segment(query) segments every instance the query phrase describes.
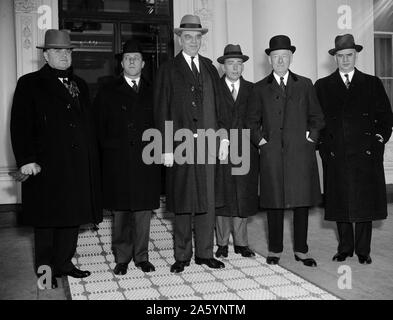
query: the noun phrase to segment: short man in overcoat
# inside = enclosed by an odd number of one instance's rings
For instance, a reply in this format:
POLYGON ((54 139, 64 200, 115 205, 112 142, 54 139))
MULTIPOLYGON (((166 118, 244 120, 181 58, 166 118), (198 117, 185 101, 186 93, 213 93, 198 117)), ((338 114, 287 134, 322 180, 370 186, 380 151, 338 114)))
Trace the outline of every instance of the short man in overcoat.
MULTIPOLYGON (((171 272, 181 272, 189 265, 192 254, 192 216, 194 216, 195 242, 195 263, 204 264, 211 268, 223 268, 224 264, 220 261, 213 258, 215 214, 215 207, 223 204, 223 194, 215 186, 218 172, 215 164, 207 161, 216 158, 216 148, 208 144, 207 148, 197 150, 198 141, 207 141, 200 131, 211 129, 215 131, 225 126, 221 121, 220 113, 221 93, 218 72, 209 59, 198 54, 202 41, 202 37, 208 30, 202 27, 198 16, 186 15, 182 18, 179 28, 175 28, 174 32, 178 35, 182 50, 175 58, 168 61, 161 66, 158 72, 155 87, 155 115, 156 125, 162 134, 164 142, 163 157, 163 163, 167 167, 166 184, 166 204, 168 210, 175 213, 174 235, 175 247, 175 262, 171 268, 171 272), (173 142, 173 136, 165 137, 165 122, 173 125, 173 132, 183 129, 190 135, 193 143, 189 143, 190 139, 181 142, 191 145, 191 152, 185 155, 192 160, 181 164, 180 157, 176 158, 176 151, 181 143, 177 141, 173 142), (202 151, 206 154, 206 158, 200 159, 202 151), (169 146, 173 144, 173 149, 169 146)), ((219 154, 221 160, 225 159, 228 153, 229 140, 224 140, 224 134, 219 143, 220 147, 219 154)))
POLYGON ((273 68, 272 74, 255 84, 249 107, 248 118, 248 125, 251 130, 251 138, 254 144, 260 147, 260 207, 267 209, 269 241, 269 251, 266 263, 277 264, 283 249, 283 218, 285 209, 294 209, 294 244, 295 260, 300 260, 307 266, 316 266, 316 262, 308 254, 307 236, 308 222, 308 208, 319 204, 321 200, 319 177, 315 149, 319 136, 319 132, 324 126, 323 115, 311 80, 293 73, 289 69, 296 48, 292 46, 289 37, 281 34, 270 39, 270 47, 265 51, 273 68))
POLYGON ((355 68, 358 53, 363 47, 355 43, 353 35, 346 34, 335 37, 335 48, 329 50, 329 54, 335 57, 338 69, 330 75, 317 81, 315 86, 326 120, 326 126, 321 137, 319 150, 323 163, 324 172, 325 220, 337 222, 339 243, 337 252, 332 260, 342 261, 356 253, 361 264, 371 264, 370 249, 373 221, 387 218, 387 208, 386 189, 383 164, 384 146, 388 141, 391 135, 393 121, 390 103, 380 79, 374 76, 362 72, 355 68), (355 222, 355 231, 352 227, 355 222))
POLYGON ((71 261, 76 249, 79 226, 88 223, 98 223, 102 221, 101 191, 98 153, 93 120, 90 107, 88 89, 86 83, 72 72, 72 47, 69 35, 66 31, 50 29, 45 32, 45 44, 41 47, 46 63, 40 70, 22 76, 18 81, 14 96, 11 114, 11 136, 13 148, 22 184, 22 223, 34 226, 35 249, 35 265, 37 273, 40 266, 47 265, 52 268, 52 274, 57 276, 66 275, 79 278, 88 276, 91 272, 78 270, 71 261))
MULTIPOLYGON (((218 249, 216 252, 216 257, 228 257, 228 246, 230 235, 232 234, 234 245, 234 251, 245 257, 251 257, 256 255, 248 246, 247 218, 257 213, 258 209, 258 180, 259 156, 257 147, 252 144, 247 148, 243 148, 242 129, 246 128, 245 124, 247 111, 247 103, 253 87, 253 83, 247 81, 241 76, 244 69, 244 63, 250 58, 242 53, 240 45, 228 44, 224 49, 224 54, 216 60, 221 64, 224 74, 221 79, 221 85, 223 92, 224 106, 228 115, 229 123, 229 127, 231 131, 230 138, 230 149, 235 148, 236 155, 240 155, 248 161, 249 165, 249 170, 246 174, 236 175, 232 175, 232 169, 240 165, 233 164, 230 156, 225 177, 225 190, 226 206, 216 209, 216 234, 218 249), (232 137, 236 131, 236 138, 232 137)), ((245 137, 248 144, 250 144, 249 135, 245 137)))
POLYGON ((112 82, 106 85, 98 92, 94 104, 99 135, 100 151, 102 162, 103 191, 104 207, 113 212, 113 227, 112 244, 116 265, 113 273, 122 275, 126 274, 129 262, 133 259, 136 266, 146 272, 154 271, 155 267, 148 260, 148 248, 152 210, 159 207, 160 193, 160 165, 145 163, 142 157, 143 149, 148 142, 142 142, 143 132, 154 127, 153 112, 153 87, 142 74, 142 70, 145 64, 144 57, 140 44, 134 40, 128 40, 123 47, 123 51, 118 55, 123 69, 122 74, 112 82))

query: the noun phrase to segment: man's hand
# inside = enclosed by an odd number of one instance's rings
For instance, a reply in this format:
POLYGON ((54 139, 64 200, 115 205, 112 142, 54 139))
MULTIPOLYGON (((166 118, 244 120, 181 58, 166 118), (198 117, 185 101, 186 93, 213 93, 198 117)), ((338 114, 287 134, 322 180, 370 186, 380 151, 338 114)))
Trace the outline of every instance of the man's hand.
POLYGON ((162 154, 161 162, 165 165, 164 166, 168 167, 172 167, 174 163, 174 154, 172 153, 166 153, 162 154))
POLYGON ((22 182, 26 181, 29 177, 29 175, 21 173, 21 171, 19 170, 15 172, 10 172, 9 175, 18 182, 22 182))
POLYGON ((225 139, 223 139, 222 141, 221 139, 219 150, 219 155, 218 157, 220 161, 224 161, 228 156, 229 150, 229 140, 225 139))
POLYGON ((260 142, 259 141, 259 146, 262 146, 268 142, 264 139, 266 138, 262 138, 260 142))
POLYGON ((310 137, 309 139, 310 132, 308 131, 306 131, 306 139, 310 142, 315 143, 315 141, 313 141, 310 137))
POLYGON ((34 176, 40 173, 41 171, 41 167, 36 163, 30 163, 25 165, 24 165, 20 168, 20 172, 25 175, 34 175, 34 176))

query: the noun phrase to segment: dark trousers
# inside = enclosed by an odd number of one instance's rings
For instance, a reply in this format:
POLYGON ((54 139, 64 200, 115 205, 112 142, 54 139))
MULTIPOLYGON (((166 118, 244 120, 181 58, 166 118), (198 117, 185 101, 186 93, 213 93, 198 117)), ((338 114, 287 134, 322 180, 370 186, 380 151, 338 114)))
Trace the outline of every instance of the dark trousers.
POLYGON ((175 227, 174 231, 175 239, 175 259, 178 261, 186 261, 191 259, 192 255, 192 220, 194 220, 195 244, 195 257, 207 259, 213 258, 214 235, 215 219, 214 211, 210 211, 205 214, 201 214, 193 215, 191 214, 175 215, 175 227))
POLYGON ((69 272, 74 268, 74 264, 71 261, 75 253, 77 245, 79 226, 74 227, 54 228, 40 228, 36 227, 34 230, 35 252, 35 271, 37 272, 39 267, 45 265, 52 267, 52 274, 61 274, 69 272))
MULTIPOLYGON (((275 253, 281 253, 283 250, 283 232, 284 214, 284 210, 280 209, 270 209, 267 211, 268 223, 268 231, 269 247, 269 251, 275 253)), ((307 239, 308 225, 308 207, 302 207, 300 208, 294 208, 293 211, 294 240, 294 252, 307 253, 308 251, 307 239)))
POLYGON ((148 261, 148 248, 150 233, 150 223, 152 211, 150 209, 145 211, 113 211, 113 224, 112 247, 116 263, 128 263, 133 259, 136 264, 144 261, 148 261))
POLYGON ((355 233, 354 231, 352 223, 337 222, 337 226, 339 239, 338 252, 343 253, 353 254, 354 250, 357 255, 362 255, 366 256, 370 254, 370 250, 372 231, 372 221, 368 221, 364 222, 355 223, 355 233))

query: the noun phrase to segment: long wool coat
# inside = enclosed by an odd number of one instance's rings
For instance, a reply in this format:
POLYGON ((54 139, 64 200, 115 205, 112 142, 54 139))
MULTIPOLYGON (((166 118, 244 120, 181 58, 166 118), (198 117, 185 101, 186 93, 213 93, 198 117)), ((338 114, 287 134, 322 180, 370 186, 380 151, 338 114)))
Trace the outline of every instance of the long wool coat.
POLYGON ((94 102, 94 110, 96 118, 100 144, 100 153, 102 164, 103 202, 105 208, 113 210, 128 210, 133 211, 155 209, 159 207, 159 202, 161 185, 160 180, 160 167, 156 164, 146 164, 142 158, 143 149, 150 142, 142 142, 143 132, 154 127, 153 114, 153 87, 142 77, 140 81, 138 93, 128 85, 123 75, 118 78, 99 90, 94 102))
MULTIPOLYGON (((175 58, 168 61, 161 66, 158 72, 155 85, 154 102, 155 124, 161 133, 164 141, 165 131, 165 121, 172 121, 174 132, 180 129, 188 129, 195 133, 197 129, 211 129, 215 130, 226 127, 221 113, 222 94, 218 72, 209 59, 199 55, 200 70, 206 70, 207 74, 211 81, 212 89, 210 101, 212 105, 208 107, 198 97, 198 88, 190 68, 181 51, 175 58)), ((175 162, 173 167, 166 169, 166 183, 167 209, 175 213, 204 213, 208 211, 208 206, 206 164, 179 164, 175 162)), ((215 197, 215 203, 213 203, 216 207, 223 206, 223 177, 220 164, 214 167, 215 197)), ((175 151, 181 142, 174 142, 173 147, 175 151)), ((163 143, 163 153, 168 145, 163 143)))
POLYGON ((22 76, 18 81, 14 96, 11 114, 11 133, 12 145, 18 168, 33 161, 41 166, 42 170, 38 175, 29 177, 22 185, 22 223, 40 227, 60 227, 75 226, 88 223, 99 223, 102 219, 101 192, 97 142, 89 102, 88 89, 86 83, 74 75, 74 79, 80 91, 78 102, 71 96, 49 66, 46 65, 38 71, 22 76))
MULTIPOLYGON (((233 164, 229 160, 229 164, 225 167, 225 179, 224 183, 225 191, 225 201, 226 205, 216 211, 216 215, 247 217, 255 214, 258 210, 258 185, 259 163, 259 155, 258 148, 250 142, 249 134, 246 138, 250 146, 250 155, 243 154, 244 161, 249 161, 250 166, 248 174, 242 175, 232 175, 232 168, 239 168, 242 164, 237 165, 233 164), (245 160, 246 155, 248 159, 245 160)), ((239 91, 235 102, 225 80, 225 75, 221 79, 221 84, 223 92, 224 104, 228 118, 231 131, 237 130, 237 143, 232 139, 233 133, 230 136, 230 149, 240 156, 245 152, 242 143, 241 130, 246 128, 247 103, 253 88, 253 83, 245 80, 241 77, 239 91)))
POLYGON ((383 164, 384 145, 391 137, 393 121, 391 107, 382 83, 377 77, 365 74, 356 69, 349 90, 347 90, 338 70, 330 75, 317 81, 315 86, 326 120, 326 127, 323 131, 319 151, 323 161, 324 169, 325 207, 325 220, 348 222, 359 222, 377 220, 386 218, 387 212, 386 189, 383 164), (377 140, 376 133, 384 138, 383 144, 377 140))
POLYGON ((313 87, 311 80, 290 72, 287 84, 286 95, 279 86, 272 73, 261 81, 256 83, 250 100, 247 124, 251 130, 251 138, 256 147, 264 137, 267 143, 260 147, 260 206, 264 208, 284 208, 305 207, 317 205, 321 202, 319 176, 315 151, 316 143, 310 142, 306 139, 306 131, 310 132, 309 137, 316 142, 319 136, 319 132, 324 125, 323 114, 313 87))

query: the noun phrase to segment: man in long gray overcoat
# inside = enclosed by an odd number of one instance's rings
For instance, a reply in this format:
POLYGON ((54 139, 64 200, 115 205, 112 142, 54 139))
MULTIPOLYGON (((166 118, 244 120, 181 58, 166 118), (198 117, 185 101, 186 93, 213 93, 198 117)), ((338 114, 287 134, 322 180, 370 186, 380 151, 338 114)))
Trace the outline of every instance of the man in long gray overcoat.
POLYGON ((265 51, 273 68, 273 72, 255 85, 249 106, 248 119, 248 125, 251 130, 251 138, 254 144, 260 147, 260 207, 267 209, 269 241, 269 252, 266 263, 277 264, 283 249, 283 218, 285 209, 294 209, 294 243, 295 259, 300 260, 307 266, 316 266, 316 262, 308 254, 307 236, 308 224, 308 208, 319 204, 321 200, 319 177, 315 149, 319 136, 319 132, 324 125, 323 115, 311 80, 293 73, 289 69, 296 48, 292 46, 289 37, 282 35, 277 35, 270 40, 270 47, 265 51))

